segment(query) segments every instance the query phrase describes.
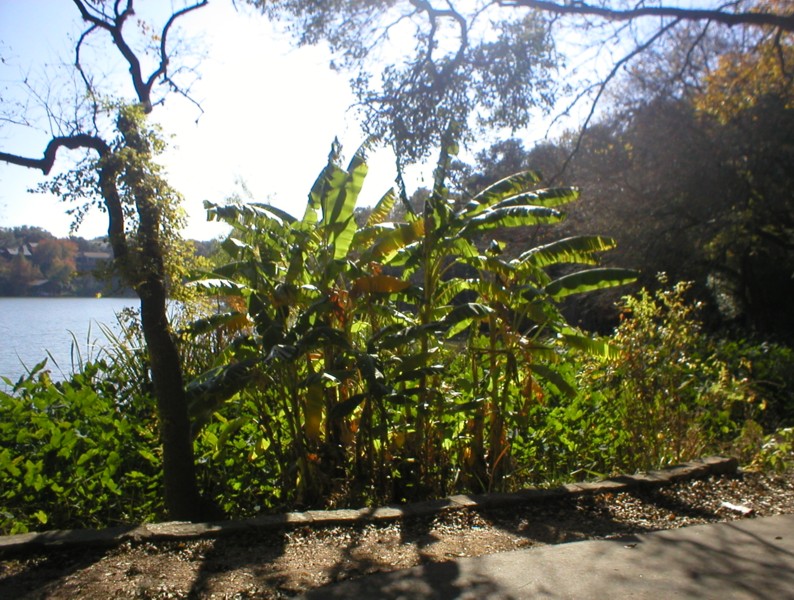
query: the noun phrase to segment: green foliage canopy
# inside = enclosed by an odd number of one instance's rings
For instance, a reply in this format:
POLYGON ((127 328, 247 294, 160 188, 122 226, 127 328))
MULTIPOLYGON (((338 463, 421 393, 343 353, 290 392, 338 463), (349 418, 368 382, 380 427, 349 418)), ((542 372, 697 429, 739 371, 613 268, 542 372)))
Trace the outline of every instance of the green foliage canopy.
POLYGON ((299 44, 316 44, 326 40, 334 55, 333 67, 351 73, 351 84, 363 112, 363 124, 368 133, 390 145, 398 156, 408 162, 421 160, 442 145, 444 133, 453 124, 465 141, 484 128, 507 128, 513 130, 526 126, 535 111, 548 109, 553 102, 558 85, 554 80, 558 59, 546 22, 534 12, 502 10, 493 2, 482 0, 464 3, 396 0, 338 0, 308 3, 298 0, 284 0, 277 2, 254 2, 269 16, 287 24, 299 44))

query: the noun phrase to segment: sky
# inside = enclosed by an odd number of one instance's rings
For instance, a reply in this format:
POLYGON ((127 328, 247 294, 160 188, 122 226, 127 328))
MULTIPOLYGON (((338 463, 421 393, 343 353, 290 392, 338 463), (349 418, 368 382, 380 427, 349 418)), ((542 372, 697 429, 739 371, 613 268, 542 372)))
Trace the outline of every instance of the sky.
MULTIPOLYGON (((170 184, 183 194, 189 223, 183 235, 192 239, 208 239, 224 235, 226 226, 207 222, 202 201, 221 202, 241 189, 241 180, 255 201, 266 201, 301 217, 309 189, 326 162, 332 141, 338 136, 348 159, 363 140, 354 112, 348 110, 353 101, 346 76, 329 70, 329 52, 320 46, 295 49, 285 35, 277 33, 265 18, 250 11, 236 12, 230 1, 216 1, 184 18, 182 24, 206 55, 198 68, 201 78, 191 90, 204 111, 203 115, 188 101, 170 95, 164 106, 156 108, 152 117, 162 124, 173 145, 162 158, 170 184)), ((0 0, 0 55, 6 62, 0 66, 0 97, 21 97, 18 82, 25 77, 43 82, 47 64, 73 62, 74 35, 82 31, 75 5, 65 0, 0 0)), ((39 171, 0 163, 0 228, 34 224, 60 237, 68 236, 71 219, 64 210, 68 207, 56 198, 26 191, 46 179, 39 171)), ((370 154, 370 170, 359 204, 372 205, 394 184, 394 157, 385 149, 370 154)), ((39 158, 50 136, 46 128, 34 130, 6 125, 0 128, 0 150, 39 158)), ((106 234, 107 223, 104 215, 96 211, 75 233, 90 238, 106 234)), ((106 67, 125 72, 123 64, 114 65, 110 56, 106 67)), ((416 175, 416 185, 423 185, 422 176, 416 175)))

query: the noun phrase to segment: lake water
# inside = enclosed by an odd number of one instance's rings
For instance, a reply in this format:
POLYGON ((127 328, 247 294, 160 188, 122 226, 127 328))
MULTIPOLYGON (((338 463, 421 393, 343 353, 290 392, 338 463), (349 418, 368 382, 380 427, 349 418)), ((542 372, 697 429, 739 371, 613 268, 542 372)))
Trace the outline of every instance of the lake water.
POLYGON ((48 350, 52 357, 47 364, 53 379, 60 379, 72 372, 72 355, 75 344, 84 359, 96 356, 106 341, 99 324, 105 324, 113 329, 117 326, 115 314, 125 308, 139 306, 135 298, 0 298, 0 374, 14 381, 39 362, 48 356, 48 350))

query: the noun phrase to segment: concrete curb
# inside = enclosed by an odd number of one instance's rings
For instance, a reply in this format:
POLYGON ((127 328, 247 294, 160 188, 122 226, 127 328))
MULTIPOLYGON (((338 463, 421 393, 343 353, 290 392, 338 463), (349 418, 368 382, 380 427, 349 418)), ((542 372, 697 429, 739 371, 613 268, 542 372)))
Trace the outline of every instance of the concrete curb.
POLYGON ((317 510, 260 516, 241 520, 202 523, 170 522, 125 526, 95 530, 55 530, 45 532, 0 536, 0 557, 39 551, 79 547, 114 547, 126 541, 182 541, 203 538, 213 538, 246 532, 281 529, 302 525, 332 525, 390 521, 413 517, 430 516, 449 510, 503 508, 552 499, 626 491, 632 489, 661 486, 685 479, 703 478, 711 475, 734 474, 739 469, 736 458, 707 457, 658 471, 614 477, 596 482, 569 484, 549 489, 531 488, 511 493, 456 495, 441 499, 404 505, 357 509, 317 510))

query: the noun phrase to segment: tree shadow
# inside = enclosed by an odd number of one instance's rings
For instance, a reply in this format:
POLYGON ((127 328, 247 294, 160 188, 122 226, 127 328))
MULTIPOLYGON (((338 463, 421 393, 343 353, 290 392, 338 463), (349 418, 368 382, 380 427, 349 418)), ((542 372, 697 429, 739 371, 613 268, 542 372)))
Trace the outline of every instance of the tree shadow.
MULTIPOLYGON (((750 519, 639 534, 597 543, 587 551, 576 554, 576 563, 582 572, 598 574, 586 583, 593 598, 621 595, 644 598, 661 597, 690 598, 752 598, 762 600, 789 598, 794 587, 794 543, 780 534, 780 527, 789 532, 792 524, 790 520, 784 525, 780 518, 750 519)), ((563 575, 547 569, 546 585, 557 590, 561 597, 570 597, 578 588, 568 585, 563 575)), ((557 554, 551 553, 543 559, 553 560, 557 554)))
POLYGON ((525 503, 512 507, 485 511, 489 520, 494 526, 521 536, 530 544, 557 544, 588 539, 602 539, 666 529, 660 517, 642 524, 635 519, 625 520, 611 508, 619 495, 638 505, 637 510, 647 511, 651 509, 658 514, 668 514, 671 526, 679 518, 693 519, 699 522, 709 522, 721 520, 720 515, 714 510, 690 504, 677 497, 669 486, 649 485, 622 490, 616 493, 609 492, 574 496, 569 495, 525 503))
POLYGON ((382 600, 411 598, 416 600, 425 599, 462 599, 517 600, 517 597, 503 590, 486 573, 462 569, 461 562, 446 561, 420 565, 407 570, 378 574, 312 590, 300 597, 306 600, 331 600, 337 598, 377 599, 382 600))
MULTIPOLYGON (((328 521, 333 512, 275 515, 225 523, 219 528, 207 527, 207 535, 220 531, 220 536, 192 542, 159 542, 151 554, 151 562, 133 565, 126 581, 139 583, 139 592, 155 591, 149 587, 162 584, 164 580, 133 579, 139 573, 164 573, 166 578, 175 564, 165 560, 191 562, 188 580, 181 579, 179 594, 201 599, 221 590, 227 591, 239 582, 243 598, 274 592, 289 597, 319 586, 372 579, 395 597, 450 597, 510 598, 510 593, 491 577, 491 572, 476 569, 488 561, 472 562, 465 558, 450 563, 447 542, 453 539, 443 529, 453 520, 455 531, 485 523, 494 531, 501 531, 507 543, 492 551, 484 544, 470 553, 497 552, 519 548, 640 534, 665 527, 664 519, 657 518, 645 524, 634 519, 626 521, 610 508, 617 493, 608 492, 595 495, 537 494, 518 503, 515 495, 462 496, 404 506, 355 511, 338 511, 339 520, 328 521), (392 571, 411 567, 419 585, 430 577, 434 584, 424 591, 408 590, 400 575, 388 575, 392 571), (303 543, 305 548, 330 547, 319 560, 295 547, 303 543), (379 538, 389 549, 379 554, 379 538), (357 515, 357 519, 342 518, 344 512, 357 515), (470 508, 460 508, 470 502, 470 508)), ((71 575, 103 560, 110 552, 98 548, 77 551, 58 549, 37 554, 41 562, 26 571, 0 573, 0 597, 43 597, 71 575)), ((637 501, 639 510, 650 508, 669 514, 707 521, 718 520, 718 512, 687 504, 664 486, 622 490, 620 501, 637 501)), ((315 595, 311 597, 345 597, 315 595)))
POLYGON ((754 520, 740 521, 721 524, 713 529, 713 534, 701 539, 693 536, 682 540, 678 537, 667 536, 662 531, 652 541, 659 548, 650 548, 649 552, 683 574, 679 587, 683 596, 694 597, 719 585, 730 590, 738 596, 772 600, 791 596, 794 585, 794 546, 789 542, 788 549, 782 545, 782 537, 777 535, 775 518, 768 518, 761 529, 754 520))
POLYGON ((509 552, 450 562, 421 565, 404 571, 380 574, 317 589, 303 595, 307 600, 342 598, 375 599, 481 599, 605 597, 676 597, 687 598, 738 597, 765 600, 790 597, 794 584, 794 540, 785 534, 792 526, 791 516, 740 520, 740 521, 629 535, 616 539, 547 546, 526 551, 509 552))
POLYGON ((87 568, 103 559, 112 549, 105 547, 91 547, 85 548, 61 547, 59 548, 39 549, 14 553, 13 558, 0 555, 0 598, 46 597, 49 590, 58 587, 63 580, 73 574, 87 568))
MULTIPOLYGON (((244 572, 247 579, 244 586, 254 594, 265 588, 290 596, 318 586, 350 581, 361 581, 388 575, 398 569, 411 567, 418 563, 437 579, 434 585, 451 592, 455 589, 454 563, 444 562, 427 550, 441 538, 434 532, 438 515, 433 509, 437 503, 451 504, 443 500, 390 509, 407 512, 402 518, 395 517, 385 521, 371 519, 373 514, 383 508, 360 511, 362 518, 351 522, 293 524, 280 530, 243 531, 238 535, 220 537, 212 542, 211 547, 205 552, 188 594, 188 598, 204 598, 217 591, 216 584, 221 585, 229 571, 244 572), (327 545, 333 547, 329 554, 331 560, 304 566, 306 578, 302 579, 291 544, 300 543, 301 536, 327 541, 327 545), (395 562, 392 555, 380 556, 373 541, 381 536, 388 537, 387 543, 403 549, 401 559, 395 562), (290 562, 291 569, 282 563, 290 562)), ((484 590, 488 587, 487 576, 466 579, 466 589, 475 583, 478 589, 484 590)))
MULTIPOLYGON (((402 515, 386 522, 370 520, 382 507, 360 512, 361 519, 351 522, 293 525, 282 530, 256 533, 244 533, 245 537, 218 538, 204 556, 190 592, 190 597, 198 598, 211 591, 216 577, 222 578, 225 572, 244 568, 251 576, 251 584, 279 589, 288 596, 317 586, 317 573, 303 581, 277 562, 291 559, 291 533, 297 526, 299 534, 327 539, 335 554, 333 562, 322 565, 321 583, 328 585, 364 577, 368 580, 373 577, 393 587, 397 595, 402 587, 389 579, 388 572, 415 565, 421 574, 439 578, 434 583, 452 593, 463 580, 451 567, 430 566, 447 564, 444 557, 433 551, 433 546, 443 538, 437 531, 439 521, 450 515, 476 514, 494 527, 524 540, 518 547, 554 544, 634 534, 659 528, 621 521, 607 509, 609 501, 590 495, 575 496, 565 495, 515 504, 514 497, 510 506, 499 508, 500 495, 494 493, 483 508, 451 508, 458 505, 447 498, 386 509, 402 515), (382 558, 373 550, 372 537, 379 528, 389 528, 392 534, 397 524, 399 543, 413 559, 409 564, 394 564, 388 557, 382 558)), ((713 513, 690 507, 664 495, 659 489, 652 487, 621 492, 647 504, 652 504, 683 515, 711 520, 717 518, 713 513)), ((498 589, 487 590, 488 574, 477 577, 468 572, 464 585, 495 594, 500 593, 498 589)))
POLYGON ((200 598, 211 593, 216 578, 223 578, 226 572, 241 569, 250 574, 249 588, 265 587, 278 590, 286 595, 293 595, 317 586, 318 578, 327 584, 400 569, 387 558, 381 558, 372 549, 372 539, 383 535, 392 537, 399 528, 399 545, 416 548, 416 560, 401 566, 409 566, 426 559, 421 550, 436 542, 437 538, 432 531, 433 515, 414 515, 382 521, 368 518, 383 508, 359 511, 363 518, 351 521, 297 524, 291 524, 279 530, 253 530, 237 535, 217 538, 205 554, 187 597, 200 598), (299 569, 280 566, 279 561, 296 561, 290 545, 299 544, 302 536, 328 541, 326 545, 332 546, 333 561, 316 566, 316 573, 307 573, 306 580, 301 580, 299 569))
MULTIPOLYGON (((229 533, 211 540, 209 548, 198 557, 200 562, 199 566, 186 597, 193 599, 209 597, 216 579, 223 579, 229 571, 242 570, 251 574, 250 581, 241 583, 247 583, 249 588, 255 589, 257 584, 266 584, 277 589, 284 588, 287 592, 290 584, 288 576, 275 570, 269 570, 263 566, 275 564, 284 554, 289 540, 289 530, 286 526, 280 529, 260 528, 251 527, 248 531, 243 530, 236 533, 229 533)), ((240 594, 241 598, 248 597, 240 594)))

